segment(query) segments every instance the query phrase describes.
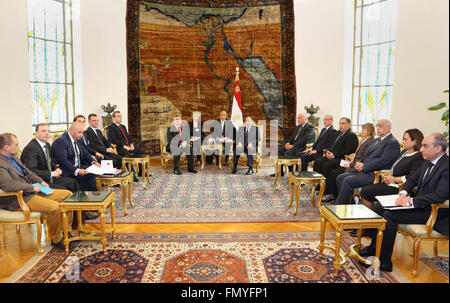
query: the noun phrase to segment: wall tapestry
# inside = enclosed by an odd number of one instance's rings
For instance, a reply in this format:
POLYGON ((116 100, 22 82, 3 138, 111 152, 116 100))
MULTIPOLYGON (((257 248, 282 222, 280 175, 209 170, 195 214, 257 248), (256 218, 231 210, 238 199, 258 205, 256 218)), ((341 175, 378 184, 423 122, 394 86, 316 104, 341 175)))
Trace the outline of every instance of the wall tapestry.
POLYGON ((280 141, 291 135, 295 127, 296 97, 294 58, 294 21, 292 0, 247 1, 233 0, 220 1, 214 0, 177 1, 163 0, 128 0, 127 7, 128 122, 131 135, 151 154, 159 154, 159 126, 171 122, 174 113, 181 113, 184 120, 192 120, 192 111, 202 112, 202 122, 218 118, 221 109, 227 110, 230 119, 236 67, 240 69, 240 84, 243 112, 243 117, 250 115, 255 121, 266 120, 266 138, 269 137, 269 120, 278 120, 278 137, 280 141))

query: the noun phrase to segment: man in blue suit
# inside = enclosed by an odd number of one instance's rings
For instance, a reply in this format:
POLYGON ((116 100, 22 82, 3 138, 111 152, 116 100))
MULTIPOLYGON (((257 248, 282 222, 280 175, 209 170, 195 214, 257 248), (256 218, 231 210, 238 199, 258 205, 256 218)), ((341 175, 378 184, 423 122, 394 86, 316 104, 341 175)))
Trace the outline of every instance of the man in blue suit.
POLYGON ((100 164, 94 160, 91 156, 81 145, 79 141, 83 136, 83 125, 80 123, 73 123, 69 129, 69 130, 55 140, 52 146, 51 154, 56 164, 59 164, 62 171, 62 177, 68 177, 75 178, 78 182, 82 191, 96 191, 96 186, 95 175, 88 173, 85 169, 93 164, 94 164, 100 167, 100 164))
POLYGON ((395 139, 391 133, 391 122, 386 119, 378 120, 376 127, 377 134, 379 138, 375 139, 369 148, 361 161, 356 163, 353 171, 342 174, 338 176, 336 181, 337 183, 339 194, 336 200, 336 204, 350 204, 354 189, 373 183, 375 177, 374 172, 379 170, 390 169, 393 163, 400 153, 400 147, 399 142, 395 139))

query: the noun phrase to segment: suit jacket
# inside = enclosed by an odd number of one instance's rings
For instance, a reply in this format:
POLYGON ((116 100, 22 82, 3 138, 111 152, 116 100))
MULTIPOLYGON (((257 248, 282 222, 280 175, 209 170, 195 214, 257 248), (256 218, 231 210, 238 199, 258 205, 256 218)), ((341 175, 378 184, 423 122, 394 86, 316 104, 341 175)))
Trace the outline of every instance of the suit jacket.
POLYGON ((199 124, 197 129, 194 128, 193 121, 191 121, 187 124, 189 124, 189 129, 191 138, 193 136, 200 137, 201 142, 203 141, 204 135, 203 131, 202 130, 202 126, 203 126, 201 122, 199 124))
POLYGON ((224 127, 222 128, 221 124, 220 119, 214 121, 213 126, 214 128, 213 133, 213 137, 215 140, 218 136, 219 138, 223 137, 227 137, 234 140, 236 136, 236 130, 231 120, 224 120, 224 127))
POLYGON ((96 133, 91 127, 88 127, 84 132, 84 133, 87 138, 87 142, 89 146, 90 147, 94 150, 102 154, 106 154, 107 153, 106 148, 111 148, 111 144, 109 142, 103 135, 101 131, 97 129, 96 133))
POLYGON ((289 143, 294 146, 294 150, 295 150, 297 154, 306 149, 306 144, 313 143, 315 139, 316 135, 314 126, 308 122, 305 123, 305 124, 298 135, 297 137, 297 134, 301 126, 299 124, 295 129, 294 133, 289 140, 289 143))
POLYGON ((319 135, 319 136, 313 145, 311 149, 321 152, 324 150, 322 149, 328 149, 334 142, 333 138, 335 138, 336 130, 333 126, 330 126, 324 133, 324 129, 322 129, 319 135))
MULTIPOLYGON (((77 167, 75 167, 75 151, 69 135, 66 131, 64 134, 59 137, 53 142, 52 147, 51 154, 56 164, 59 164, 62 171, 62 177, 73 177, 77 167)), ((86 150, 82 148, 81 142, 75 141, 77 145, 78 149, 80 153, 80 165, 82 169, 89 167, 92 163, 93 159, 90 155, 86 150)))
POLYGON ((236 135, 236 139, 234 143, 233 148, 234 152, 236 153, 237 144, 242 143, 244 152, 249 154, 252 155, 256 154, 258 152, 259 130, 255 125, 252 125, 248 133, 247 138, 247 142, 245 139, 245 126, 241 126, 238 131, 236 135), (248 148, 248 144, 251 143, 253 148, 249 149, 248 148))
POLYGON ((350 164, 350 167, 345 169, 347 170, 345 171, 349 171, 353 170, 354 166, 355 166, 356 162, 360 162, 369 148, 373 142, 374 138, 375 137, 371 136, 361 143, 360 144, 355 153, 355 155, 350 164))
POLYGON ((358 143, 359 144, 357 135, 349 128, 341 137, 337 142, 335 142, 341 133, 341 131, 336 132, 334 138, 332 139, 332 143, 329 150, 333 153, 334 157, 340 159, 345 159, 345 156, 354 153, 358 147, 358 143), (335 143, 335 146, 331 146, 335 143))
MULTIPOLYGON (((190 134, 188 128, 183 126, 184 125, 180 125, 181 131, 181 137, 178 130, 173 124, 167 128, 167 140, 166 151, 172 153, 174 153, 171 148, 171 144, 172 144, 176 144, 177 147, 180 147, 182 142, 187 142, 187 146, 185 147, 189 148, 190 144, 190 134), (172 143, 172 139, 173 140, 175 141, 172 143)), ((177 155, 181 154, 179 152, 175 152, 176 156, 177 155)), ((187 150, 183 150, 183 152, 187 153, 187 150)))
POLYGON ((397 177, 404 176, 408 179, 416 170, 420 168, 424 161, 421 153, 419 152, 411 156, 401 158, 404 154, 406 154, 408 150, 403 150, 395 161, 394 160, 393 176, 397 177), (402 160, 398 161, 400 159, 402 160))
MULTIPOLYGON (((48 170, 46 157, 44 152, 40 144, 36 139, 32 139, 23 150, 21 156, 20 160, 31 170, 40 177, 46 182, 50 182, 51 172, 48 170)), ((51 146, 47 141, 46 144, 50 153, 51 166, 51 170, 53 171, 57 168, 51 156, 51 146)))
MULTIPOLYGON (((107 136, 110 142, 111 143, 117 145, 117 149, 122 149, 124 145, 127 145, 127 143, 120 128, 114 123, 111 123, 107 128, 107 136)), ((134 143, 133 142, 125 126, 121 124, 121 126, 125 134, 128 141, 128 145, 132 143, 134 143)))
POLYGON ((374 140, 368 149, 363 158, 361 162, 365 164, 364 165, 362 171, 364 173, 377 171, 379 170, 390 169, 395 160, 398 156, 400 151, 400 143, 396 140, 392 134, 388 134, 380 143, 380 138, 374 140))
MULTIPOLYGON (((0 189, 6 192, 10 192, 23 191, 23 198, 26 203, 28 201, 35 195, 34 190, 33 183, 40 183, 44 180, 34 173, 23 164, 19 159, 15 158, 16 162, 26 171, 24 175, 20 172, 7 160, 0 154, 0 189)), ((0 197, 0 209, 4 209, 12 211, 15 211, 20 208, 20 207, 15 196, 7 196, 5 197, 0 197)))

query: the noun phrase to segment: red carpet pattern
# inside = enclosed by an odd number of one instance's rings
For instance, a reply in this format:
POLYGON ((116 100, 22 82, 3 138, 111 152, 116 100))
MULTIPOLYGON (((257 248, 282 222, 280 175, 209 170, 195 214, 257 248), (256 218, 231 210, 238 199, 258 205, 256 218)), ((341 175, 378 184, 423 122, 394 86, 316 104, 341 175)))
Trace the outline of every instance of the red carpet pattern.
MULTIPOLYGON (((329 250, 325 250, 322 259, 318 254, 319 232, 283 232, 281 233, 196 233, 174 234, 119 234, 115 240, 108 239, 107 253, 103 253, 100 242, 87 241, 79 243, 67 254, 59 250, 53 249, 43 256, 34 266, 13 282, 26 283, 152 283, 283 283, 393 283, 399 282, 390 274, 382 272, 377 279, 366 275, 366 270, 351 258, 342 268, 336 278, 333 274, 334 254, 329 250)), ((347 235, 343 237, 343 249, 347 249, 355 241, 347 235)), ((334 233, 326 233, 326 245, 334 245, 334 233)))

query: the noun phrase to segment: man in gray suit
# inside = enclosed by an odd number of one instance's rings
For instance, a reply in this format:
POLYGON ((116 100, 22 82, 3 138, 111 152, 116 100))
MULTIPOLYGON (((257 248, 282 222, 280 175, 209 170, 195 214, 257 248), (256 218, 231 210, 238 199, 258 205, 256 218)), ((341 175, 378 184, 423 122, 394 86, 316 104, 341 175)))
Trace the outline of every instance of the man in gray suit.
POLYGON ((373 183, 375 177, 374 172, 379 170, 390 169, 393 163, 400 153, 400 147, 399 142, 395 139, 391 133, 391 122, 386 119, 378 120, 376 127, 378 138, 374 140, 361 161, 356 163, 353 171, 342 174, 338 176, 336 181, 338 186, 339 194, 336 200, 336 204, 350 204, 354 189, 373 183))

